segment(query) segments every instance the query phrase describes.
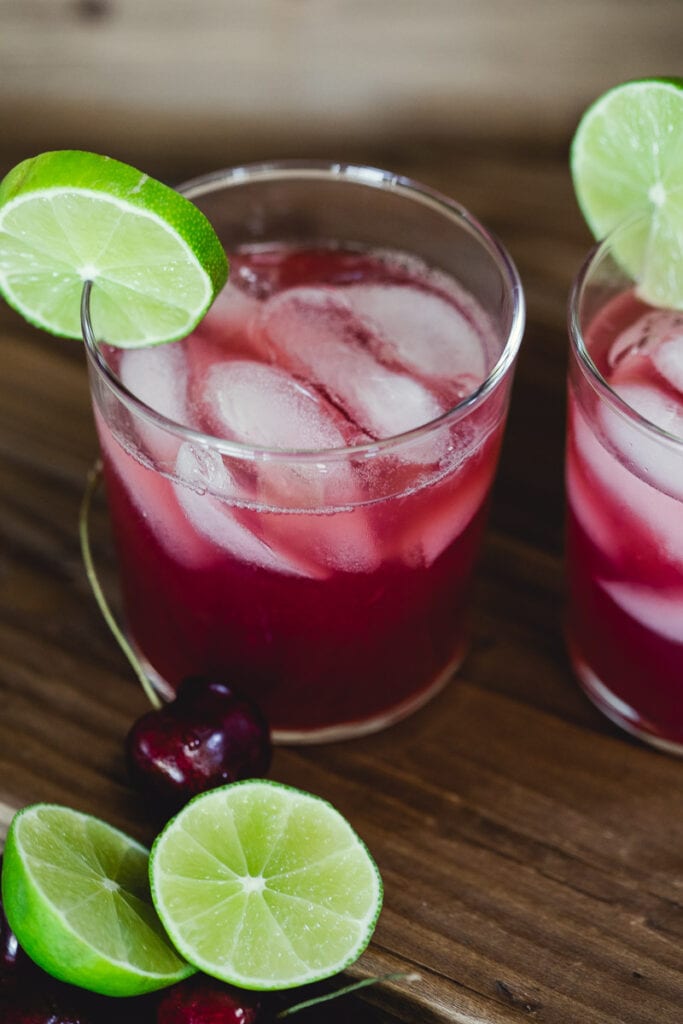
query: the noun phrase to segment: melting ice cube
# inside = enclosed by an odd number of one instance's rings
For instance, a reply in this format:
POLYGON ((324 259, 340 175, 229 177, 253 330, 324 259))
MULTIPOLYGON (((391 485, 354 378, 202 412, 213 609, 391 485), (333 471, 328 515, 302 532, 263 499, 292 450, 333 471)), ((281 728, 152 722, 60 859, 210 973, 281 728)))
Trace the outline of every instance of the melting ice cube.
POLYGON ((649 359, 662 377, 676 390, 683 394, 683 313, 664 310, 647 312, 620 334, 609 350, 608 363, 615 371, 612 380, 625 382, 638 380, 638 372, 643 366, 643 359, 649 359))
POLYGON ((436 294, 415 286, 406 284, 360 284, 343 289, 343 293, 354 312, 368 321, 380 344, 380 348, 384 356, 407 370, 444 381, 454 381, 466 377, 472 389, 484 380, 487 372, 487 361, 483 338, 464 313, 451 302, 436 294))
POLYGON ((177 500, 194 529, 218 548, 225 550, 238 560, 277 572, 293 575, 310 575, 309 566, 304 566, 274 550, 247 527, 229 498, 239 494, 239 488, 218 453, 208 449, 199 449, 185 442, 178 451, 176 470, 179 482, 173 485, 177 500))
POLYGON ((653 361, 658 371, 672 387, 680 393, 683 401, 683 324, 682 322, 678 336, 669 339, 662 343, 653 356, 653 361))
POLYGON ((303 377, 322 390, 360 429, 376 439, 385 438, 416 428, 438 417, 445 410, 434 394, 416 380, 383 364, 375 354, 381 346, 342 298, 329 289, 302 287, 288 290, 268 301, 263 308, 261 326, 271 358, 297 375, 303 377))
MULTIPOLYGON (((574 438, 580 457, 587 463, 595 482, 585 495, 574 494, 577 512, 584 521, 586 516, 594 517, 599 528, 591 531, 597 544, 609 552, 613 544, 617 551, 626 540, 629 545, 652 546, 652 556, 637 551, 638 557, 668 557, 683 566, 683 531, 681 527, 681 504, 671 494, 661 491, 647 471, 649 446, 654 443, 646 437, 628 420, 611 408, 601 409, 603 439, 575 404, 572 418, 574 438), (610 502, 601 503, 600 488, 606 488, 610 502), (612 509, 618 507, 620 527, 616 528, 612 509), (606 543, 605 538, 611 538, 611 543, 606 543)), ((683 491, 683 477, 678 475, 678 485, 683 491)), ((674 467, 664 465, 669 471, 674 467)), ((669 486, 672 480, 664 480, 669 486)))
MULTIPOLYGON (((188 371, 185 353, 179 344, 167 344, 150 348, 128 349, 123 352, 119 371, 122 382, 127 389, 145 404, 171 421, 182 424, 188 424, 187 392, 188 371)), ((180 443, 173 434, 140 415, 137 419, 136 424, 142 445, 154 461, 163 463, 174 459, 180 443)))
POLYGON ((167 344, 149 348, 127 349, 123 352, 120 365, 120 377, 125 387, 143 402, 166 417, 177 422, 183 422, 186 408, 187 369, 185 353, 178 344, 167 344))
POLYGON ((247 360, 235 360, 214 365, 208 372, 203 395, 206 409, 211 410, 222 436, 247 444, 270 448, 302 450, 319 450, 345 446, 345 437, 335 423, 332 411, 316 392, 306 387, 283 369, 247 360))
MULTIPOLYGON (((650 482, 665 493, 683 501, 683 443, 669 442, 650 435, 610 408, 605 410, 603 418, 609 438, 643 479, 650 482)), ((648 421, 678 438, 683 439, 683 402, 679 402, 662 389, 651 385, 630 383, 614 385, 615 390, 626 403, 648 421)))
POLYGON ((237 335, 249 335, 251 324, 259 308, 259 302, 255 297, 243 289, 236 286, 232 281, 228 281, 214 301, 200 325, 202 332, 210 332, 213 338, 220 337, 223 341, 228 342, 237 335))
POLYGON ((627 582, 609 581, 602 581, 602 586, 617 604, 645 628, 654 632, 675 643, 683 644, 683 588, 664 590, 657 590, 644 586, 627 582))
POLYGON ((125 449, 113 435, 100 413, 96 409, 95 416, 102 451, 127 492, 132 503, 153 531, 156 539, 174 559, 183 564, 199 568, 210 562, 213 556, 204 539, 193 530, 174 498, 173 487, 169 479, 157 471, 140 463, 136 457, 125 449))
MULTIPOLYGON (((361 486, 347 457, 314 459, 303 458, 255 460, 253 464, 257 479, 257 498, 268 510, 261 514, 262 535, 272 549, 313 575, 325 575, 331 567, 363 572, 376 564, 379 557, 365 511, 358 507, 364 499, 361 486)), ((338 423, 339 415, 316 391, 303 385, 282 368, 244 360, 215 365, 208 375, 203 401, 214 410, 222 434, 240 442, 264 447, 313 451, 344 447, 346 439, 338 423)))

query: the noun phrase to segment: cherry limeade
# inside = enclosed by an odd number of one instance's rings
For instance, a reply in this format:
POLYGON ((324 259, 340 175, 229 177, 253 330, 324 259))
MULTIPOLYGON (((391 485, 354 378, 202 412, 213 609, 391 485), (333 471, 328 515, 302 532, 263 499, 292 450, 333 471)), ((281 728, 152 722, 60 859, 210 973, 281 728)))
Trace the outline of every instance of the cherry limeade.
MULTIPOLYGON (((600 403, 577 373, 570 386, 567 480, 569 505, 568 566, 570 589, 569 639, 577 670, 589 694, 604 711, 625 727, 661 745, 683 745, 683 448, 680 442, 667 444, 636 425, 603 399, 600 403)), ((683 438, 683 314, 647 307, 630 292, 611 300, 586 331, 586 344, 596 366, 611 388, 642 416, 679 439, 683 438)))
POLYGON ((448 677, 465 652, 468 589, 501 437, 506 398, 504 389, 495 389, 471 410, 397 446, 380 442, 439 418, 482 384, 501 352, 502 342, 479 305, 451 279, 402 254, 272 246, 247 250, 232 258, 230 282, 198 329, 186 340, 147 350, 107 351, 107 359, 127 389, 166 417, 228 442, 221 452, 197 439, 161 429, 151 420, 128 414, 115 423, 96 409, 113 525, 121 566, 127 621, 136 645, 161 679, 172 689, 187 675, 214 672, 255 696, 280 736, 315 734, 357 723, 384 724, 418 705, 448 677), (292 458, 271 449, 304 451, 292 458), (319 453, 342 448, 333 458, 319 453))

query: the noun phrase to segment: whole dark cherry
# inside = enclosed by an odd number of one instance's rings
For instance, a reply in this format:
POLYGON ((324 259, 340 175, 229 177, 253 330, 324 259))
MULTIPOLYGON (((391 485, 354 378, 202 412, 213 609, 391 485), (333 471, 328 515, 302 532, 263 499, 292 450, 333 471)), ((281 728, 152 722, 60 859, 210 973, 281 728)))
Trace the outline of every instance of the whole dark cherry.
POLYGON ((269 769, 272 751, 268 726, 257 705, 221 680, 199 676, 184 679, 174 700, 161 708, 148 712, 135 722, 126 739, 127 763, 132 780, 146 796, 155 809, 166 815, 180 809, 192 796, 215 787, 243 779, 263 776, 269 769))
POLYGON ((262 1003, 257 994, 233 988, 220 982, 202 975, 196 975, 186 981, 181 983, 166 991, 157 1008, 156 1024, 265 1024, 262 1012, 262 1003))

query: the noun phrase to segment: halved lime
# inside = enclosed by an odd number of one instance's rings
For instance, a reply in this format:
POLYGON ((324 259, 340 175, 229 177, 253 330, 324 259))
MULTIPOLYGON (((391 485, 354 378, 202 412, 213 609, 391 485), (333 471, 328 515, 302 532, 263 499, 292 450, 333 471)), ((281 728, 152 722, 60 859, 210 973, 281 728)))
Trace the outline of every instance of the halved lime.
POLYGON ((148 851, 128 836, 92 816, 53 804, 33 804, 15 814, 7 834, 2 873, 2 900, 7 919, 21 946, 35 962, 54 977, 104 995, 133 996, 168 986, 194 973, 194 969, 181 959, 170 943, 151 902, 148 874, 148 851))
POLYGON ((571 148, 571 169, 577 198, 588 225, 596 238, 602 239, 619 225, 632 220, 632 229, 621 232, 615 243, 615 254, 620 263, 636 280, 641 297, 655 305, 683 309, 683 79, 649 79, 621 84, 608 91, 590 106, 579 123, 571 148))
POLYGON ((342 815, 326 801, 302 791, 269 781, 249 780, 210 791, 193 799, 165 828, 153 845, 150 866, 153 900, 168 933, 182 955, 205 973, 243 988, 261 990, 284 989, 326 978, 342 970, 359 957, 371 938, 381 908, 382 884, 378 870, 366 847, 342 815))
POLYGON ((30 322, 54 334, 80 338, 80 304, 84 281, 92 279, 91 313, 97 336, 117 346, 141 346, 174 340, 188 334, 204 314, 227 278, 227 258, 212 226, 200 210, 173 189, 116 160, 88 152, 66 150, 45 153, 18 164, 0 183, 0 290, 7 301, 30 322))

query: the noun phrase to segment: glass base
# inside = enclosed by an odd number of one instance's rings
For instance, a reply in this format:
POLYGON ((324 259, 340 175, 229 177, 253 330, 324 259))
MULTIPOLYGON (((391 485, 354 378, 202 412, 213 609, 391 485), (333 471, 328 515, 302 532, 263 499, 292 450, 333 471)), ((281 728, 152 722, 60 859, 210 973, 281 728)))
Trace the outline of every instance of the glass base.
MULTIPOLYGON (((360 737, 380 731, 411 715, 431 700, 436 694, 442 690, 462 664, 466 651, 462 648, 457 654, 429 685, 415 695, 371 718, 340 723, 315 729, 272 729, 271 734, 272 741, 279 745, 310 745, 328 743, 360 737)), ((174 691, 136 647, 136 653, 145 671, 158 694, 166 701, 172 700, 175 695, 174 691)))
POLYGON ((583 690, 593 704, 615 724, 637 738, 666 753, 683 757, 683 745, 662 737, 654 727, 631 707, 609 690, 588 666, 570 648, 570 655, 574 669, 583 690))

